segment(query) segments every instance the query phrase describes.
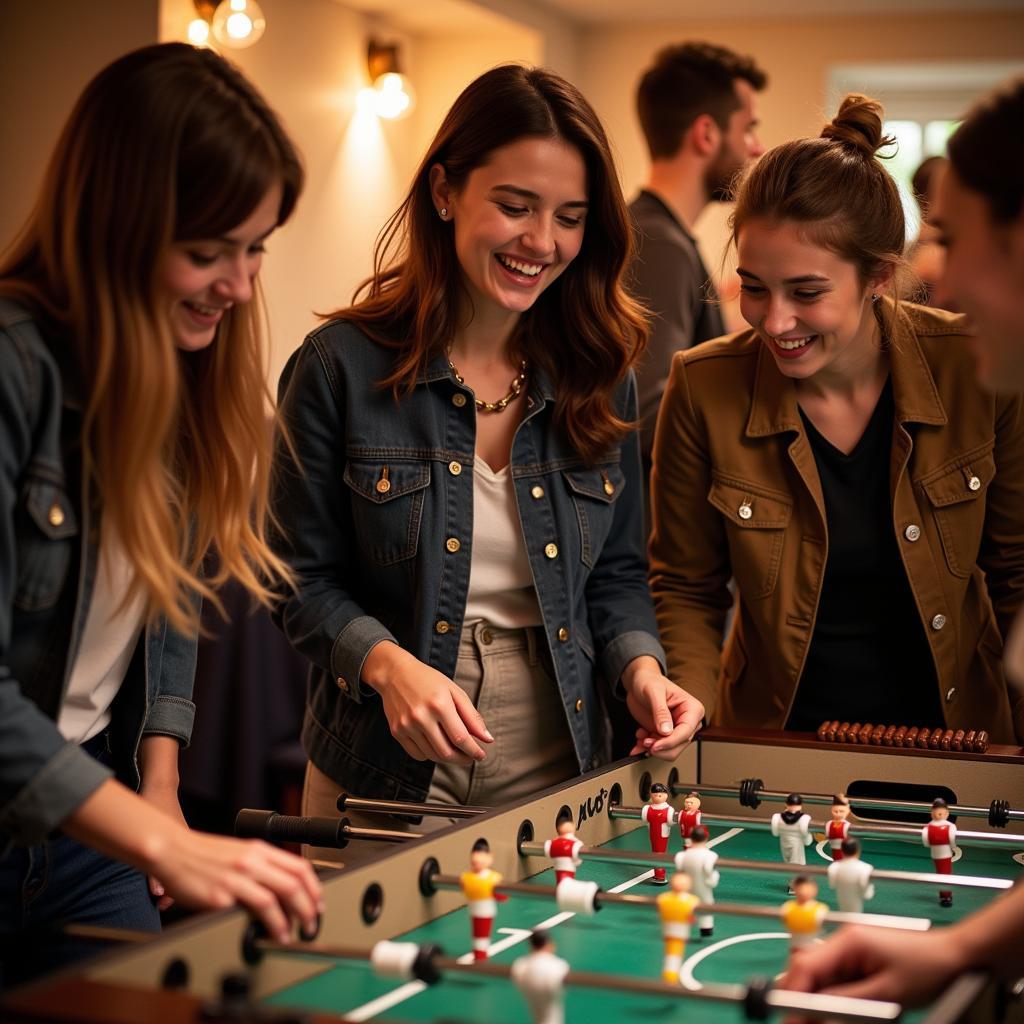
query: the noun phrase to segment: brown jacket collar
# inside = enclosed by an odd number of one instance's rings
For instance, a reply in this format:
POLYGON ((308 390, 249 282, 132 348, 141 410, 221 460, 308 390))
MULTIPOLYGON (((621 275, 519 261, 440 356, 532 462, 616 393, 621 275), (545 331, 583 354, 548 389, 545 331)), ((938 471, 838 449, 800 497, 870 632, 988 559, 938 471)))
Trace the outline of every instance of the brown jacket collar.
MULTIPOLYGON (((946 425, 947 416, 908 313, 902 309, 894 310, 892 301, 885 298, 885 317, 892 325, 889 353, 897 420, 901 422, 916 422, 934 425, 946 425)), ((750 413, 745 432, 748 437, 761 437, 789 431, 803 431, 793 381, 781 373, 767 347, 759 343, 757 363, 750 413)))

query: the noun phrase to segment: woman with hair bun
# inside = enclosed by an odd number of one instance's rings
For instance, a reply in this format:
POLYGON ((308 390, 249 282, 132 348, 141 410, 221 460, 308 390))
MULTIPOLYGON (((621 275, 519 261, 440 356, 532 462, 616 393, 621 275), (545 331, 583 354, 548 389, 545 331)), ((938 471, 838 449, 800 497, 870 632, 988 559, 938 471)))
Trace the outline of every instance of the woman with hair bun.
POLYGON ((321 888, 308 863, 275 847, 189 831, 177 802, 178 750, 190 737, 195 708, 191 700, 201 599, 216 601, 216 585, 233 578, 267 604, 271 583, 289 574, 265 540, 270 452, 265 426, 265 363, 253 298, 266 237, 290 217, 304 180, 295 150, 264 100, 234 67, 210 51, 170 43, 129 53, 100 72, 85 89, 63 129, 28 223, 0 260, 0 989, 97 949, 47 930, 67 921, 156 931, 160 909, 175 899, 195 907, 249 906, 276 937, 287 940, 293 919, 315 926, 321 888), (203 579, 203 560, 214 548, 220 561, 217 576, 203 579))
POLYGON ((1024 566, 1024 414, 1018 394, 993 397, 977 387, 964 318, 899 301, 905 223, 897 188, 875 156, 886 146, 879 103, 851 94, 819 137, 788 142, 766 153, 741 181, 731 227, 738 253, 742 311, 750 329, 679 354, 660 412, 653 467, 652 586, 672 679, 706 705, 713 723, 813 731, 824 719, 987 730, 996 743, 1024 739, 1024 698, 1009 694, 1001 665, 1003 639, 1020 603, 1024 566), (729 578, 737 585, 735 624, 721 654, 721 632, 731 600, 729 578))
MULTIPOLYGON (((646 339, 643 317, 621 284, 632 239, 606 135, 590 105, 571 84, 546 69, 504 64, 475 79, 457 98, 420 164, 407 197, 382 234, 373 275, 355 301, 307 338, 281 377, 282 407, 298 459, 281 446, 275 508, 287 529, 280 546, 299 582, 279 610, 284 631, 314 666, 303 739, 309 756, 303 814, 332 813, 340 789, 363 796, 489 805, 512 800, 597 767, 611 756, 599 677, 625 698, 638 724, 636 751, 673 759, 699 726, 703 710, 665 678, 644 556, 634 363, 646 339)), ((375 852, 351 847, 340 856, 350 864, 375 852)))

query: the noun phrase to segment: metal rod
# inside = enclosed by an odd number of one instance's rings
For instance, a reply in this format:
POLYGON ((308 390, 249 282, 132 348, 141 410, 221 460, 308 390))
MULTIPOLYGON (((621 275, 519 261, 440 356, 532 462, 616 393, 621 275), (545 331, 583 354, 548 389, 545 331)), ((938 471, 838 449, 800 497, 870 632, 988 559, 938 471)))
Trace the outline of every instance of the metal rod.
MULTIPOLYGON (((928 918, 878 914, 831 911, 822 918, 828 924, 860 924, 874 927, 893 928, 916 931, 930 930, 931 922, 928 918)), ((716 903, 694 905, 693 914, 698 916, 717 914, 728 916, 768 918, 780 920, 780 908, 752 904, 716 903)), ((652 907, 657 905, 657 896, 645 894, 617 893, 599 889, 596 898, 597 905, 612 904, 652 907)), ((519 882, 503 882, 495 887, 495 892, 522 895, 537 898, 549 898, 557 896, 557 887, 519 882)), ((436 887, 457 891, 461 889, 459 877, 439 874, 433 876, 431 880, 436 887)))
MULTIPOLYGON (((956 845, 973 846, 1007 846, 1024 849, 1024 836, 1013 834, 1000 834, 971 831, 962 831, 958 829, 956 835, 956 845)), ((859 820, 851 831, 858 836, 903 837, 914 838, 920 841, 921 826, 904 826, 863 823, 859 820)), ((740 825, 756 831, 770 831, 770 821, 758 817, 738 815, 722 816, 702 814, 701 823, 728 826, 740 825)), ((613 806, 609 810, 609 816, 614 819, 641 820, 641 808, 613 806)), ((827 824, 812 821, 808 830, 824 832, 827 824)))
POLYGON ((428 817, 433 816, 456 818, 471 818, 486 812, 491 808, 470 806, 407 802, 387 800, 377 800, 354 797, 343 793, 338 797, 337 806, 339 811, 358 811, 362 813, 389 815, 399 814, 428 817))
POLYGON ((351 840, 366 840, 390 843, 403 843, 422 838, 422 833, 382 829, 373 829, 349 825, 343 828, 344 835, 351 840))
MULTIPOLYGON (((805 1016, 869 1023, 898 1020, 903 1009, 898 1003, 814 994, 809 994, 773 989, 765 995, 766 1002, 774 1009, 805 1016)), ((706 983, 698 991, 662 981, 584 971, 569 971, 564 980, 565 985, 644 995, 736 1004, 746 1000, 748 986, 738 984, 706 983)), ((316 944, 283 944, 267 939, 258 939, 255 944, 261 950, 280 954, 331 959, 369 960, 371 952, 354 948, 316 944)), ((444 972, 459 973, 509 980, 512 967, 490 961, 465 962, 439 954, 432 961, 433 966, 444 972)))
MULTIPOLYGON (((871 874, 871 879, 926 884, 943 888, 961 887, 1006 890, 1014 884, 1011 880, 977 876, 955 875, 876 869, 871 874)), ((600 848, 583 848, 577 853, 581 859, 602 862, 617 862, 650 868, 674 866, 674 855, 600 848)), ((802 874, 823 876, 827 874, 827 866, 790 864, 774 862, 721 858, 715 863, 718 868, 758 871, 790 875, 802 874)), ((542 844, 532 842, 520 844, 520 855, 546 858, 542 844)))
MULTIPOLYGON (((927 812, 930 808, 930 803, 919 801, 909 801, 850 796, 846 794, 852 808, 927 812)), ((736 786, 715 785, 675 782, 669 786, 672 796, 684 795, 692 791, 699 793, 703 797, 707 796, 739 798, 741 790, 736 786)), ((991 810, 979 806, 956 804, 949 804, 950 814, 987 819, 991 810)), ((761 789, 755 793, 759 801, 784 803, 789 793, 784 791, 761 789)), ((832 806, 832 795, 801 793, 803 801, 807 805, 832 806)), ((1010 820, 1024 821, 1024 810, 1008 810, 1007 815, 1010 820)))

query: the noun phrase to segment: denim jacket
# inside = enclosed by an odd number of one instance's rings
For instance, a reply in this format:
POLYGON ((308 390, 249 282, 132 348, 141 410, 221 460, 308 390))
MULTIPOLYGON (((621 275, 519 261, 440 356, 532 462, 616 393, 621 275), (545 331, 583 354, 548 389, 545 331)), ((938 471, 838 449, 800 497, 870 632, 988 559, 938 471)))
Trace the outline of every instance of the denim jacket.
MULTIPOLYGON (((298 576, 297 591, 287 594, 275 614, 288 639, 313 662, 303 742, 313 764, 352 792, 382 798, 423 799, 429 787, 434 763, 413 761, 392 737, 377 694, 360 682, 364 659, 378 641, 392 640, 451 679, 454 675, 470 577, 476 419, 472 392, 454 379, 446 359, 437 357, 401 402, 377 385, 391 370, 395 352, 375 343, 350 324, 334 320, 313 332, 286 365, 280 384, 282 410, 300 466, 279 441, 274 506, 284 530, 280 549, 298 576)), ((607 759, 606 720, 597 691, 598 676, 616 685, 626 664, 643 654, 664 662, 646 578, 639 454, 635 433, 590 469, 553 426, 554 391, 548 379, 531 373, 526 412, 514 438, 510 468, 548 646, 581 770, 590 770, 607 759)), ((631 374, 617 394, 619 416, 636 418, 636 386, 631 374)))
MULTIPOLYGON (((83 633, 97 567, 99 527, 98 508, 84 499, 80 442, 83 409, 80 381, 67 352, 51 337, 44 337, 33 317, 11 302, 0 298, 0 850, 11 843, 28 844, 42 841, 113 772, 60 735, 55 723, 83 633)), ((197 638, 182 636, 161 621, 145 629, 113 707, 109 738, 117 778, 136 789, 140 782, 136 750, 143 735, 158 732, 188 742, 195 713, 191 698, 197 638)))

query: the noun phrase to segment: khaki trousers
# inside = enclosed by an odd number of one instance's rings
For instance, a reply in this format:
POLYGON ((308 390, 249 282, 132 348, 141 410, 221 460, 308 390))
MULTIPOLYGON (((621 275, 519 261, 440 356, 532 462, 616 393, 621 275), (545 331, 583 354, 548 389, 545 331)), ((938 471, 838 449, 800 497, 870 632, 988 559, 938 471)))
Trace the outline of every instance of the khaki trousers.
MULTIPOLYGON (((485 747, 486 759, 468 766, 438 763, 427 798, 429 802, 466 805, 491 806, 512 802, 577 776, 579 768, 567 720, 543 636, 539 628, 504 629, 479 621, 467 624, 461 636, 454 682, 469 695, 495 739, 485 747)), ((336 817, 339 786, 311 763, 307 765, 301 812, 306 816, 336 817)), ((304 856, 338 865, 357 866, 377 859, 390 849, 390 845, 357 840, 343 850, 303 846, 304 856)), ((446 827, 456 819, 432 816, 416 826, 389 816, 345 812, 354 826, 426 833, 446 827)))

